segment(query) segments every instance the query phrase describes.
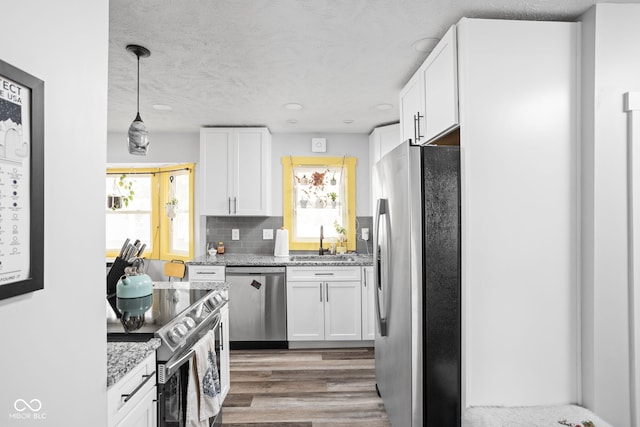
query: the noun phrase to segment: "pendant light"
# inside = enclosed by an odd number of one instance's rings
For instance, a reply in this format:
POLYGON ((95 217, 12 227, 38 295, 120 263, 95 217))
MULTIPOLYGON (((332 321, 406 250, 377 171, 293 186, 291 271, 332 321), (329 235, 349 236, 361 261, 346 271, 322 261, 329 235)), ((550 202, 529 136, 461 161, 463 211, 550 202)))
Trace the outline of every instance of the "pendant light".
POLYGON ((127 45, 126 50, 131 53, 135 54, 137 58, 137 114, 128 131, 128 144, 129 154, 145 156, 147 153, 149 141, 148 131, 140 116, 139 109, 139 85, 140 79, 139 74, 139 67, 140 57, 146 58, 150 56, 150 51, 142 46, 136 45, 127 45))

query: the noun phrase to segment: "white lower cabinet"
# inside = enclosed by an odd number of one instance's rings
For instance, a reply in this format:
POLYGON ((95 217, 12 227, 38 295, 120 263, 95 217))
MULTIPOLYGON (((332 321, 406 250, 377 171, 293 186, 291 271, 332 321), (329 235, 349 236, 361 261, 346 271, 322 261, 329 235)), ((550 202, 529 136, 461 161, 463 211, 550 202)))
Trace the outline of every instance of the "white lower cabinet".
POLYGON ((225 266, 221 265, 193 265, 189 264, 187 267, 188 274, 188 278, 189 282, 214 282, 218 281, 225 282, 225 266))
POLYGON ((107 394, 108 402, 108 426, 113 427, 155 427, 157 415, 156 402, 156 364, 155 351, 141 363, 128 373, 108 390, 107 394))
POLYGON ((319 341, 362 340, 361 321, 361 267, 335 267, 287 267, 287 303, 288 341, 319 341))
POLYGON ((373 267, 366 266, 368 267, 362 267, 362 340, 375 340, 375 288, 373 274, 373 267))
POLYGON ((116 424, 113 426, 120 427, 156 427, 157 410, 156 407, 156 388, 154 387, 146 393, 138 404, 131 408, 123 418, 116 424))
POLYGON ((223 402, 230 389, 230 359, 229 336, 229 310, 227 305, 221 311, 220 336, 219 363, 221 390, 221 400, 223 402))

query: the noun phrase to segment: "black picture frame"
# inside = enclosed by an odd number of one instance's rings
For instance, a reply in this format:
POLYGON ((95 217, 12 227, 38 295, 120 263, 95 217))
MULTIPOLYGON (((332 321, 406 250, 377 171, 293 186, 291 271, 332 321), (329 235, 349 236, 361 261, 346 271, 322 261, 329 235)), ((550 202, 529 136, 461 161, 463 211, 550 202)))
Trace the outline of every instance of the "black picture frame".
POLYGON ((9 131, 0 130, 0 300, 44 289, 44 116, 44 82, 30 74, 0 60, 0 123, 5 120, 14 113, 19 116, 20 126, 20 133, 14 132, 9 142, 9 131), (24 157, 24 161, 11 159, 10 144, 16 144, 16 135, 21 136, 25 134, 29 137, 17 138, 21 147, 13 150, 18 157, 24 157), (12 272, 12 262, 19 258, 21 267, 12 272), (23 117, 26 112, 29 125, 22 128, 23 117), (26 229, 30 230, 28 238, 21 239, 21 235, 26 229), (24 181, 24 175, 28 175, 28 185, 24 181), (21 208, 28 201, 28 208, 21 208), (18 113, 9 111, 19 109, 18 113), (29 194, 23 195, 26 190, 29 194))

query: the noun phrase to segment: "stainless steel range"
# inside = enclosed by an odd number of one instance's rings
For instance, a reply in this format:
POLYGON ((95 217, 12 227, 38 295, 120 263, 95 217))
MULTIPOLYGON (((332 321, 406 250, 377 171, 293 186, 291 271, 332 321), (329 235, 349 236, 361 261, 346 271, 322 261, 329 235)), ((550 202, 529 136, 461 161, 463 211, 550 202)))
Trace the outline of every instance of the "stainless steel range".
MULTIPOLYGON (((185 426, 186 396, 190 363, 194 352, 193 347, 208 331, 214 330, 216 337, 216 352, 218 356, 218 368, 221 384, 229 384, 228 373, 224 368, 228 361, 228 327, 225 320, 228 316, 227 302, 228 298, 227 289, 224 283, 209 282, 201 283, 175 282, 155 282, 153 286, 151 308, 144 314, 144 324, 135 331, 127 332, 113 307, 107 317, 108 341, 142 341, 155 337, 161 339, 161 344, 157 351, 158 426, 185 426)), ((221 412, 218 417, 210 420, 210 425, 221 425, 221 412)))

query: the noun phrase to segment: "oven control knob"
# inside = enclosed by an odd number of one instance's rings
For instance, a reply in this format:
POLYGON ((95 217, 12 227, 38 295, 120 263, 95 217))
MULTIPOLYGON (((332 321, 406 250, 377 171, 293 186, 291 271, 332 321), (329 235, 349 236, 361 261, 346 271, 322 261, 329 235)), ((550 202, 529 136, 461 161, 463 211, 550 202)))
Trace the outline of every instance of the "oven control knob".
POLYGON ((173 328, 167 332, 167 336, 170 341, 175 344, 178 344, 180 340, 180 338, 175 330, 175 328, 173 328))
POLYGON ((214 296, 210 297, 208 300, 209 307, 213 310, 218 306, 215 294, 214 296))
POLYGON ((190 330, 196 327, 196 323, 192 317, 186 316, 184 320, 183 321, 183 325, 186 326, 187 330, 190 330))
POLYGON ((176 344, 180 342, 181 338, 185 336, 186 335, 188 331, 185 325, 181 324, 179 324, 170 329, 169 333, 168 331, 168 336, 171 341, 176 344))

